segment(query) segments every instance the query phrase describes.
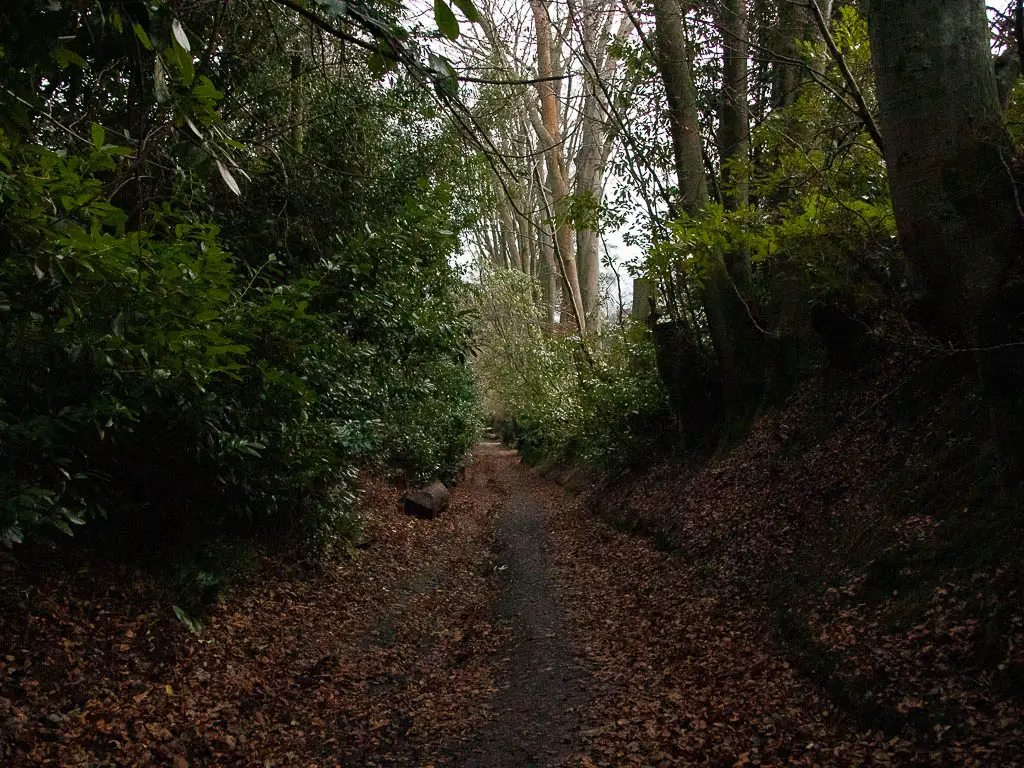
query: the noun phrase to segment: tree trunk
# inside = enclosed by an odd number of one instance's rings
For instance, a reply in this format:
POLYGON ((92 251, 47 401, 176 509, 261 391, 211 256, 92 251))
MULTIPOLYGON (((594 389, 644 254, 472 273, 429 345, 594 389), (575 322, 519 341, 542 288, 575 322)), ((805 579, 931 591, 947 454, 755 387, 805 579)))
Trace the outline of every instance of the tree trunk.
MULTIPOLYGON (((603 83, 610 82, 615 71, 616 59, 606 55, 608 38, 614 18, 611 5, 605 0, 585 0, 580 9, 582 16, 582 51, 586 75, 584 79, 585 94, 582 115, 581 140, 575 156, 575 192, 579 199, 590 198, 596 207, 603 202, 604 172, 607 161, 607 110, 603 103, 605 96, 603 83)), ((598 233, 595 227, 577 224, 577 251, 583 302, 589 330, 593 332, 599 330, 600 318, 599 278, 600 274, 600 246, 598 233)))
MULTIPOLYGON (((548 331, 553 330, 555 320, 561 274, 557 264, 553 239, 548 226, 536 226, 535 230, 537 234, 540 254, 540 265, 541 291, 548 331)), ((541 212, 542 219, 549 218, 546 213, 550 208, 545 187, 544 162, 538 161, 534 169, 534 176, 536 183, 534 209, 541 212)))
POLYGON ((636 320, 644 321, 651 315, 651 302, 656 296, 656 290, 652 280, 645 278, 634 278, 633 283, 633 290, 632 305, 630 316, 636 320))
MULTIPOLYGON (((678 0, 654 0, 658 68, 665 84, 681 208, 692 217, 699 217, 709 198, 696 98, 696 90, 685 41, 682 12, 678 0)), ((728 407, 740 406, 744 396, 745 382, 755 383, 761 375, 755 360, 760 350, 760 340, 750 320, 749 315, 729 275, 721 252, 713 250, 705 267, 702 297, 709 332, 719 365, 728 407), (741 370, 741 359, 746 370, 741 370)))
POLYGON ((696 102, 697 96, 684 35, 681 10, 678 0, 654 0, 656 26, 657 66, 665 87, 680 203, 682 209, 692 216, 697 214, 709 200, 699 125, 699 115, 696 102))
POLYGON ((990 49, 985 0, 870 0, 869 31, 887 168, 900 240, 916 281, 923 290, 927 314, 934 327, 949 337, 973 341, 980 317, 995 304, 1008 270, 1016 258, 1021 219, 1008 166, 1008 143, 1000 108, 990 49))
POLYGON ((554 247, 564 279, 567 306, 581 335, 586 334, 586 318, 583 306, 576 260, 575 241, 572 225, 568 215, 568 208, 570 191, 567 179, 560 127, 561 122, 554 83, 543 79, 553 77, 552 54, 552 39, 547 9, 543 0, 530 0, 537 35, 538 73, 540 81, 536 85, 540 101, 542 131, 538 131, 547 164, 548 174, 555 219, 554 247))
POLYGON ((503 245, 506 256, 506 262, 510 269, 523 270, 522 254, 517 237, 517 231, 510 202, 506 199, 502 199, 499 204, 499 219, 503 245))
MULTIPOLYGON (((802 87, 808 80, 804 67, 800 44, 807 41, 819 41, 821 36, 814 18, 805 3, 788 0, 779 0, 778 25, 774 46, 774 53, 780 58, 775 63, 773 82, 772 104, 779 109, 790 107, 796 102, 802 87)), ((817 0, 819 9, 826 20, 831 19, 832 0, 817 0)))
MULTIPOLYGON (((692 217, 698 217, 709 200, 695 89, 683 28, 681 9, 678 0, 654 0, 658 68, 665 86, 679 195, 680 208, 692 217)), ((735 349, 727 315, 727 297, 733 292, 721 253, 713 253, 707 266, 703 290, 703 300, 709 331, 718 357, 725 370, 733 366, 735 349)))
MULTIPOLYGON (((575 161, 576 171, 575 186, 577 199, 589 198, 595 206, 601 205, 603 195, 603 171, 604 165, 601 150, 603 144, 599 126, 588 94, 585 110, 581 142, 575 161)), ((598 233, 594 227, 577 223, 576 230, 577 249, 583 306, 586 314, 588 329, 593 332, 598 330, 600 319, 599 284, 600 262, 598 233)))
MULTIPOLYGON (((747 0, 725 0, 721 13, 719 25, 723 40, 723 83, 721 97, 719 140, 721 157, 723 198, 726 210, 737 211, 747 206, 749 198, 748 170, 749 150, 748 65, 747 0)), ((730 275, 742 292, 749 293, 751 270, 749 251, 726 253, 726 264, 730 275)))
POLYGON ((800 58, 798 42, 802 37, 803 26, 801 22, 802 10, 797 4, 786 0, 779 0, 778 23, 773 51, 779 58, 774 67, 772 93, 772 102, 776 109, 785 109, 795 102, 801 78, 800 66, 794 62, 800 58))
POLYGON ((296 54, 291 57, 291 117, 293 133, 293 145, 297 154, 302 154, 304 150, 305 138, 305 100, 301 82, 302 72, 302 59, 300 55, 296 54))

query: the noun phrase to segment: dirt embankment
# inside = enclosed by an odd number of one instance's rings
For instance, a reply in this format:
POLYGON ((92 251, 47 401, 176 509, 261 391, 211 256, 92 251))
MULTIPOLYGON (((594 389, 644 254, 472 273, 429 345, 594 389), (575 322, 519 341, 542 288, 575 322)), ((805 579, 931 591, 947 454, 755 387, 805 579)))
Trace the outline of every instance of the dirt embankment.
POLYGON ((972 362, 949 355, 895 353, 855 379, 834 371, 755 423, 748 436, 724 457, 696 466, 674 459, 584 494, 580 502, 616 527, 639 533, 688 564, 704 590, 731 597, 735 605, 757 609, 795 667, 829 694, 832 705, 853 717, 859 727, 913 747, 914 760, 986 765, 1013 765, 1024 748, 1022 713, 1024 687, 1024 518, 1019 514, 1022 492, 1000 480, 986 445, 990 415, 974 391, 972 362))

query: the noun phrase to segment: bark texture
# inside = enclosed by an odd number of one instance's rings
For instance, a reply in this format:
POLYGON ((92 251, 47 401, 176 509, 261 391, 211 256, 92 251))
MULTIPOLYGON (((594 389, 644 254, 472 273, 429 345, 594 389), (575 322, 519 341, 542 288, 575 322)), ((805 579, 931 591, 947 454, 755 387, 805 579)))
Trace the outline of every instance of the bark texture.
POLYGON ((586 317, 583 306, 577 265, 575 236, 568 215, 569 187, 560 126, 559 103, 555 82, 550 80, 555 74, 552 52, 551 26, 547 8, 543 0, 530 0, 537 38, 538 77, 543 81, 536 84, 540 104, 540 124, 537 131, 543 145, 556 223, 554 242, 556 256, 564 279, 565 302, 581 335, 586 332, 586 317))
POLYGON ((869 30, 887 167, 900 239, 916 280, 924 295, 927 316, 940 331, 952 337, 972 340, 979 318, 994 304, 1009 268, 1018 257, 1020 217, 1008 165, 1007 141, 1001 113, 991 55, 984 0, 869 0, 869 30))
MULTIPOLYGON (((805 68, 810 63, 804 63, 801 51, 801 42, 809 41, 814 42, 821 40, 821 36, 810 9, 805 3, 789 0, 778 0, 778 26, 773 48, 778 59, 774 67, 773 90, 773 104, 778 108, 785 108, 793 105, 799 96, 800 90, 809 79, 805 68)), ((818 7, 826 20, 831 18, 832 0, 817 0, 818 7)))
MULTIPOLYGON (((678 0, 654 0, 658 68, 665 85, 681 210, 693 217, 699 217, 709 198, 695 87, 686 44, 682 13, 678 0)), ((739 399, 740 378, 737 363, 737 342, 745 335, 745 311, 728 273, 721 252, 714 251, 706 266, 702 290, 702 297, 709 332, 722 372, 728 400, 739 399)))
MULTIPOLYGON (((720 13, 719 27, 723 40, 723 83, 721 95, 719 139, 722 174, 723 201, 727 210, 738 210, 748 205, 749 193, 746 164, 749 158, 748 55, 747 0, 725 0, 720 13)), ((750 284, 751 270, 749 253, 742 251, 726 253, 727 267, 731 276, 741 290, 746 292, 750 284)))

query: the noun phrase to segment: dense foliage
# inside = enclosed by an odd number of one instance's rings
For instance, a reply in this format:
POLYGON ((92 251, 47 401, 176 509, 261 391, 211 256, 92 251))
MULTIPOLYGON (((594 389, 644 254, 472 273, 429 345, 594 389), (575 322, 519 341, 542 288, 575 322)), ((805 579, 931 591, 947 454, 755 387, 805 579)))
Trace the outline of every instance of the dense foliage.
POLYGON ((485 388, 487 409, 506 439, 514 440, 527 460, 593 465, 613 472, 641 464, 656 444, 671 438, 673 422, 658 374, 650 332, 642 324, 614 325, 585 340, 551 333, 542 310, 529 299, 531 291, 527 277, 513 270, 488 270, 477 296, 477 355, 473 364, 485 388))
POLYGON ((385 83, 371 78, 365 56, 352 56, 284 14, 243 4, 223 4, 212 17, 186 4, 52 3, 43 10, 30 2, 5 5, 0 15, 0 223, 3 232, 0 283, 0 539, 10 545, 30 534, 106 519, 88 527, 146 552, 185 548, 226 535, 286 534, 321 548, 351 528, 358 469, 387 464, 411 480, 453 476, 476 431, 475 386, 465 362, 469 327, 461 310, 463 283, 449 261, 472 211, 452 190, 464 164, 422 90, 395 76, 385 83))
MULTIPOLYGON (((858 84, 866 109, 877 111, 866 22, 853 3, 835 3, 830 30, 842 60, 833 57, 821 35, 807 34, 793 52, 802 65, 774 61, 771 50, 751 48, 749 77, 737 98, 747 101, 741 151, 726 152, 722 110, 727 88, 723 59, 731 34, 720 17, 703 5, 691 10, 685 41, 694 58, 692 74, 704 167, 678 171, 661 63, 648 41, 620 37, 611 43, 631 85, 608 115, 621 123, 622 140, 612 162, 617 187, 595 217, 605 236, 618 229, 639 252, 629 267, 637 279, 634 313, 647 319, 650 297, 657 312, 645 322, 569 340, 564 285, 559 325, 534 307, 544 304, 543 265, 531 267, 523 280, 489 273, 494 264, 516 263, 500 256, 504 241, 496 234, 490 252, 483 236, 485 356, 480 368, 489 387, 490 409, 499 419, 514 422, 520 447, 529 453, 608 465, 647 455, 651 446, 682 442, 706 450, 735 436, 766 403, 781 402, 822 360, 852 355, 853 336, 883 333, 881 318, 907 299, 908 285, 882 153, 864 122, 850 113, 851 96, 842 90, 844 71, 858 84), (683 189, 685 179, 701 175, 697 189, 683 189)), ((751 13, 750 39, 781 45, 769 27, 780 18, 751 13)), ((545 221, 535 226, 543 239, 545 221)))

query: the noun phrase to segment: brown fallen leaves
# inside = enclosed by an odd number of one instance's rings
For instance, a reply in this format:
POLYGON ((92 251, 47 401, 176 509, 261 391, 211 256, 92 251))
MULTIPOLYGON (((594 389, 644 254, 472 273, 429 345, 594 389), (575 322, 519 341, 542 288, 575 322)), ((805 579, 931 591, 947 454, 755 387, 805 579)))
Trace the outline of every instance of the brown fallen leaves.
POLYGON ((998 561, 1013 527, 977 513, 978 528, 955 528, 950 520, 973 519, 955 507, 973 468, 965 421, 966 386, 935 371, 944 361, 901 360, 897 355, 870 382, 804 391, 789 408, 765 416, 728 457, 694 468, 672 461, 573 501, 554 502, 567 511, 556 519, 564 552, 567 603, 603 691, 591 717, 589 758, 598 765, 1023 765, 1024 745, 1024 613, 1021 563, 998 561), (594 512, 622 526, 646 531, 671 556, 594 522, 594 512))
POLYGON ((457 766, 465 764, 473 739, 485 729, 508 674, 527 675, 536 670, 509 670, 509 632, 494 621, 495 589, 494 523, 509 483, 518 483, 547 509, 553 594, 565 616, 565 639, 584 677, 579 734, 552 735, 581 745, 568 765, 591 768, 692 766, 1012 766, 1024 764, 1020 687, 1024 679, 1024 619, 1021 615, 1019 566, 1011 564, 947 570, 931 581, 911 578, 921 565, 906 555, 951 537, 930 509, 891 515, 884 496, 928 463, 928 430, 888 429, 871 408, 904 379, 900 369, 844 406, 853 416, 836 433, 816 433, 807 423, 823 406, 820 392, 762 420, 729 457, 695 470, 671 464, 575 498, 501 451, 482 452, 442 518, 422 522, 399 513, 396 493, 374 483, 367 497, 369 547, 313 576, 272 560, 216 610, 201 642, 175 622, 155 583, 142 574, 91 560, 29 572, 7 555, 0 562, 4 585, 0 615, 0 764, 11 765, 457 766), (628 524, 643 523, 654 539, 620 533, 596 517, 594 510, 628 524), (891 580, 917 586, 912 599, 899 599, 891 580))
POLYGON ((5 588, 0 626, 0 764, 7 766, 203 765, 346 766, 425 763, 472 735, 486 717, 494 685, 487 662, 502 634, 491 627, 489 616, 491 559, 488 544, 493 511, 486 491, 469 480, 456 495, 450 512, 436 521, 417 521, 399 512, 398 494, 373 482, 364 503, 370 547, 315 574, 297 572, 273 558, 214 611, 200 640, 174 619, 157 584, 144 574, 92 560, 68 571, 65 561, 30 572, 9 556, 2 561, 5 588))

